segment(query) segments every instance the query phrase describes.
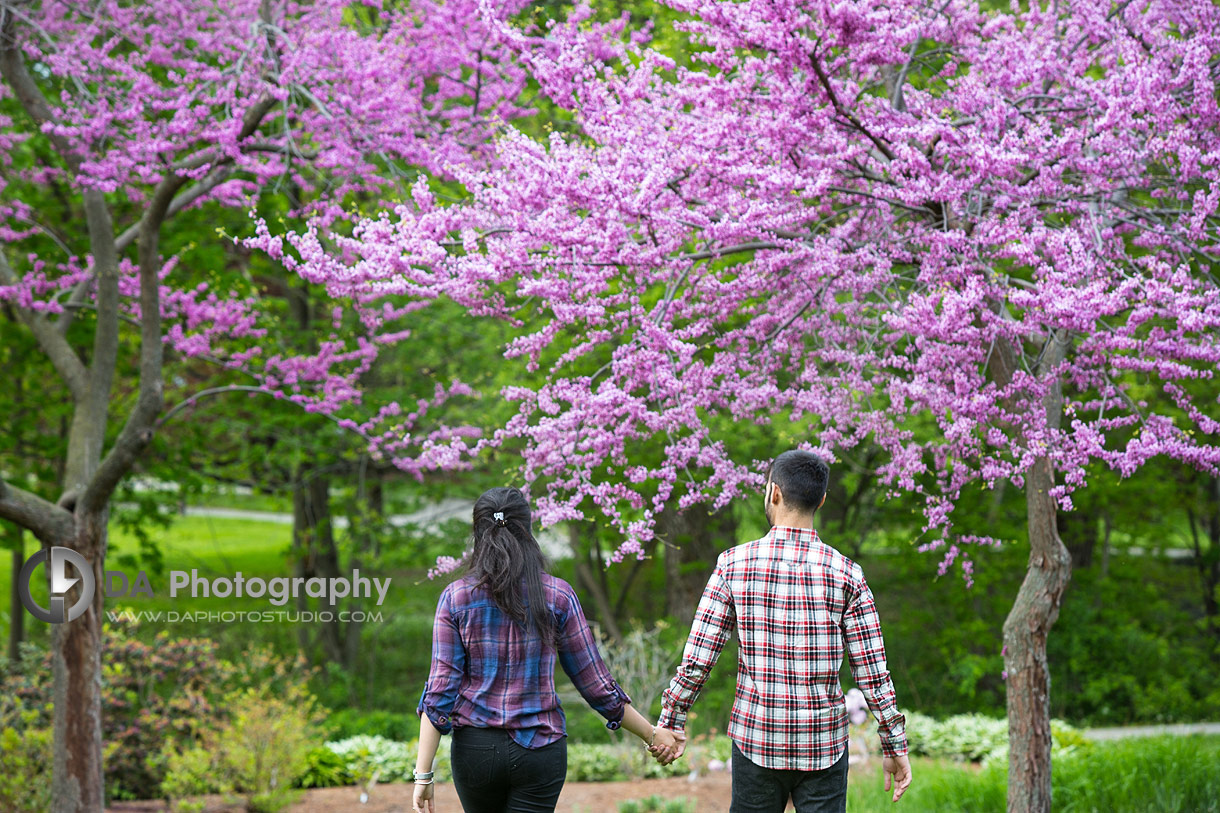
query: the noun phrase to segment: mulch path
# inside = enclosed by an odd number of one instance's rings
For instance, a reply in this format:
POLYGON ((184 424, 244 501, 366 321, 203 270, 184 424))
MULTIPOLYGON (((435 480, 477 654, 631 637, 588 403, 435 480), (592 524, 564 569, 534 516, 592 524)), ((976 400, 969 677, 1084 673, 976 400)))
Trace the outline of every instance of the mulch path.
MULTIPOLYGON (((696 802, 696 813, 722 813, 728 809, 731 792, 731 777, 727 772, 704 775, 693 782, 684 777, 614 782, 586 782, 565 784, 555 813, 616 813, 620 801, 646 798, 654 794, 670 799, 685 797, 696 802)), ((366 803, 360 803, 361 788, 353 787, 313 789, 304 792, 300 802, 286 809, 284 813, 411 813, 413 785, 406 783, 376 785, 366 803)), ((437 784, 435 800, 435 813, 463 813, 452 783, 437 784)), ((136 802, 115 802, 106 813, 163 813, 168 809, 162 801, 140 801, 136 802)), ((206 797, 205 813, 245 813, 241 805, 227 805, 221 797, 206 797)))
MULTIPOLYGON (((728 809, 731 796, 731 774, 721 772, 704 774, 693 780, 683 777, 613 782, 586 782, 565 784, 555 813, 617 813, 619 802, 657 795, 667 799, 686 798, 695 801, 695 813, 723 813, 728 809)), ((285 813, 411 813, 413 785, 406 783, 376 785, 366 803, 360 803, 360 789, 355 787, 306 790, 298 803, 286 809, 285 813)), ((451 782, 436 785, 435 813, 464 813, 451 782)), ((157 801, 118 802, 107 809, 107 813, 165 813, 165 803, 157 801)), ((244 813, 241 806, 226 805, 221 797, 207 797, 206 813, 244 813)), ((879 772, 880 760, 867 768, 853 766, 851 776, 852 781, 868 780, 879 772)))

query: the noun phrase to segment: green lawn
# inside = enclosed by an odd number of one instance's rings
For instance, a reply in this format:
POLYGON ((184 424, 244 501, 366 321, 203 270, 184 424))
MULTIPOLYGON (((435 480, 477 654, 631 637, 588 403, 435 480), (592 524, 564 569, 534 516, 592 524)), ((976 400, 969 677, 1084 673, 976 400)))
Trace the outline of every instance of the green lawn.
MULTIPOLYGON (((1052 794, 1056 813, 1092 813, 1096 811, 1131 813, 1220 813, 1220 736, 1195 735, 1187 737, 1162 736, 1105 743, 1057 759, 1052 770, 1052 794)), ((973 764, 917 758, 912 761, 913 784, 896 807, 884 790, 880 760, 872 760, 867 767, 852 767, 847 810, 856 813, 943 813, 989 813, 1006 809, 1007 767, 1006 762, 982 768, 973 764)))
MULTIPOLYGON (((161 573, 146 570, 154 595, 107 599, 107 612, 135 611, 160 612, 241 611, 294 609, 293 603, 281 606, 272 605, 267 598, 194 598, 181 589, 175 597, 170 596, 170 570, 195 571, 203 578, 231 577, 238 572, 266 579, 292 576, 288 555, 291 542, 291 527, 285 524, 195 516, 177 517, 169 529, 154 529, 152 533, 163 553, 164 568, 161 573)), ((223 652, 232 654, 253 643, 264 642, 288 655, 295 649, 295 624, 234 624, 221 621, 165 622, 148 621, 144 626, 149 634, 168 627, 177 636, 208 636, 221 642, 223 652)), ((386 623, 401 626, 424 626, 430 637, 431 614, 444 583, 428 581, 420 570, 376 574, 392 578, 384 605, 366 609, 382 611, 386 623)), ((123 571, 133 583, 137 569, 117 565, 118 556, 138 551, 137 539, 112 526, 108 569, 123 571)), ((46 626, 27 619, 26 628, 32 640, 46 641, 46 626)), ((6 561, 0 565, 0 590, 8 596, 12 574, 6 561)), ((0 615, 0 634, 7 638, 9 622, 7 601, 0 615)), ((33 542, 27 538, 27 556, 35 550, 33 542)), ((45 597, 45 589, 35 585, 35 595, 45 597)))

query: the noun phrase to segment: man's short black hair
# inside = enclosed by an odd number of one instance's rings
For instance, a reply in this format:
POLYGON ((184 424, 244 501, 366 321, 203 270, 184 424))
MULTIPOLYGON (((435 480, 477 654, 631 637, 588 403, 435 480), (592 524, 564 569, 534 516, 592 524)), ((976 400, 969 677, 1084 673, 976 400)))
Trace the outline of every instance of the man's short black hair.
POLYGON ((797 511, 813 513, 819 508, 827 490, 829 477, 829 464, 817 454, 802 450, 790 450, 779 455, 772 461, 769 477, 779 488, 787 505, 797 511))

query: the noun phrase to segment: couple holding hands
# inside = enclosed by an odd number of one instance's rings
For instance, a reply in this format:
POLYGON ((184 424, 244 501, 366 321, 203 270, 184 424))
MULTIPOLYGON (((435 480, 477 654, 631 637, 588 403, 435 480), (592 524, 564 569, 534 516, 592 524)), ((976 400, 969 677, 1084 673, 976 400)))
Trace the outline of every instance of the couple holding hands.
POLYGON ((430 674, 418 707, 421 723, 414 796, 414 813, 434 813, 431 767, 442 735, 452 732, 451 764, 455 788, 466 813, 551 813, 566 780, 566 722, 552 680, 556 659, 589 705, 608 720, 607 727, 633 732, 662 765, 680 758, 685 748, 685 717, 733 630, 739 637, 737 686, 728 731, 732 743, 732 813, 783 813, 790 798, 798 813, 844 812, 847 792, 847 716, 838 674, 844 655, 879 724, 886 788, 897 802, 911 782, 903 715, 898 713, 873 596, 858 565, 822 542, 813 527, 814 515, 825 499, 830 468, 811 452, 795 450, 779 455, 771 465, 763 503, 771 529, 763 538, 723 551, 702 595, 677 673, 662 696, 662 713, 655 727, 640 714, 604 664, 575 593, 568 583, 545 572, 545 557, 532 534, 529 504, 517 488, 493 488, 476 501, 466 573, 444 589, 436 611, 430 674))

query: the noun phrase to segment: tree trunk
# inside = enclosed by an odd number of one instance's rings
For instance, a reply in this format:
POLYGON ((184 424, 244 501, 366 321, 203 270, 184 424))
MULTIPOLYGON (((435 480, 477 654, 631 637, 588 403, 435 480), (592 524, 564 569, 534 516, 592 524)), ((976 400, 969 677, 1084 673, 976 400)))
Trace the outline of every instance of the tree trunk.
POLYGON ((682 624, 690 624, 708 578, 712 572, 719 550, 736 543, 737 522, 728 508, 709 514, 702 506, 680 512, 668 505, 657 517, 657 531, 664 545, 664 561, 666 576, 667 614, 676 616, 682 624))
MULTIPOLYGON (((52 647, 54 742, 51 813, 101 813, 104 803, 102 752, 101 658, 104 591, 102 587, 106 544, 108 508, 103 508, 99 513, 78 514, 76 538, 72 547, 90 562, 96 587, 91 607, 81 616, 69 622, 52 625, 52 647)), ((83 583, 79 580, 68 593, 65 605, 70 608, 80 595, 83 583)))
POLYGON ((1217 601, 1217 588, 1220 584, 1220 478, 1209 478, 1202 503, 1203 515, 1201 524, 1193 509, 1187 508, 1187 515, 1192 536, 1194 565, 1199 573, 1205 619, 1209 633, 1220 641, 1220 606, 1217 601), (1208 539, 1208 546, 1206 550, 1201 546, 1199 530, 1200 523, 1208 539))
MULTIPOLYGON (((318 577, 329 580, 340 577, 339 555, 336 547, 330 508, 329 479, 316 473, 308 482, 310 497, 309 503, 313 513, 313 540, 316 552, 316 571, 318 577)), ((319 600, 319 610, 331 613, 330 620, 321 622, 320 630, 325 653, 329 661, 347 667, 345 659, 346 649, 344 638, 347 629, 339 620, 340 605, 331 605, 319 600)))
POLYGON ((20 596, 18 578, 24 563, 24 529, 18 525, 13 532, 13 545, 11 559, 10 631, 8 649, 10 659, 16 662, 20 652, 20 646, 24 639, 24 621, 25 613, 20 596))
MULTIPOLYGON (((1051 776, 1050 679, 1046 651, 1048 635, 1058 616, 1062 595, 1070 578, 1072 559, 1058 532, 1057 503, 1051 493, 1055 486, 1055 472, 1050 458, 1041 455, 1024 475, 1030 555, 1025 578, 1003 627, 1010 750, 1007 807, 1009 813, 1048 813, 1051 809, 1051 776)), ((1057 331, 1050 336, 1041 361, 1035 368, 1039 375, 1057 376, 1060 363, 1065 359, 1069 341, 1067 331, 1057 331)), ((1054 381, 1041 402, 1048 430, 1057 432, 1061 424, 1063 401, 1061 381, 1054 381)))
MULTIPOLYGON (((327 478, 302 466, 298 469, 293 491, 294 503, 293 547, 295 560, 294 575, 298 577, 332 579, 340 576, 338 556, 334 538, 329 505, 329 483, 327 478)), ((331 662, 346 665, 343 625, 338 620, 339 607, 330 605, 319 600, 318 611, 332 613, 331 621, 319 621, 317 627, 325 657, 331 662)), ((298 642, 302 651, 307 652, 310 642, 307 624, 299 624, 298 642)), ((297 610, 303 612, 309 610, 309 598, 302 592, 297 597, 297 610)))
POLYGON ((1048 634, 1059 614, 1060 601, 1071 574, 1071 557, 1058 535, 1056 524, 1057 505, 1049 493, 1054 486, 1053 470, 1048 458, 1039 458, 1026 475, 1027 514, 1031 550, 1027 573, 1004 627, 1005 665, 1007 672, 1007 705, 1010 743, 1008 809, 1009 813, 1048 813, 1051 809, 1051 775, 1050 680, 1046 652, 1048 634))
POLYGON ((569 535, 569 544, 572 551, 578 580, 588 595, 592 598, 597 619, 604 633, 613 641, 622 641, 622 635, 610 603, 608 591, 604 582, 599 579, 594 567, 605 568, 604 563, 595 559, 595 564, 590 561, 592 553, 583 546, 582 541, 586 534, 592 537, 597 533, 596 526, 591 522, 573 521, 568 523, 569 535))
POLYGON ((1069 514, 1057 513, 1057 526, 1058 532, 1071 557, 1073 570, 1092 566, 1098 535, 1098 518, 1092 509, 1087 507, 1080 507, 1069 514))

